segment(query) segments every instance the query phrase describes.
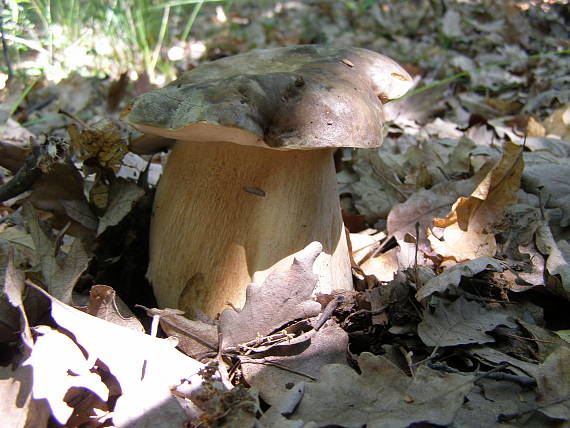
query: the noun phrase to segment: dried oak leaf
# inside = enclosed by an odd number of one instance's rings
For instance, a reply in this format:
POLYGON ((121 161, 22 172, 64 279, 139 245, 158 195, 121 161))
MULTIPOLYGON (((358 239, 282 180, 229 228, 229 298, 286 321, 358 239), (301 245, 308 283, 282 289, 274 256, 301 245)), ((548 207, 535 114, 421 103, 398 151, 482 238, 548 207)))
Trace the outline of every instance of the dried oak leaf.
POLYGON ((247 288, 246 295, 246 302, 242 310, 226 309, 220 314, 220 330, 222 334, 222 349, 253 340, 260 336, 266 336, 285 324, 293 320, 315 316, 321 311, 321 305, 310 298, 319 278, 313 272, 313 265, 317 257, 322 252, 322 245, 317 242, 313 242, 296 255, 292 265, 286 272, 272 272, 262 284, 250 283, 247 288))
POLYGON ((328 364, 346 364, 346 350, 348 346, 348 334, 334 322, 330 322, 314 333, 308 342, 289 347, 269 350, 270 354, 260 359, 242 359, 242 372, 248 384, 256 388, 265 402, 271 405, 279 403, 287 393, 289 385, 304 381, 311 377, 318 377, 321 368, 328 364))
MULTIPOLYGON (((108 372, 116 378, 122 392, 115 404, 112 421, 117 428, 131 426, 136 420, 137 426, 151 426, 170 427, 181 426, 186 419, 179 404, 172 395, 171 388, 179 386, 186 379, 191 391, 201 390, 202 379, 199 373, 204 365, 184 355, 175 348, 171 341, 155 338, 138 331, 123 327, 89 315, 59 301, 37 287, 32 287, 49 299, 51 304, 51 315, 56 324, 72 334, 73 340, 66 343, 71 347, 75 346, 79 352, 73 362, 64 357, 62 363, 74 363, 86 365, 92 374, 95 366, 108 372)), ((62 358, 62 353, 58 348, 53 346, 44 351, 54 358, 40 358, 34 359, 33 369, 42 371, 49 370, 52 359, 62 358)), ((60 373, 64 382, 67 373, 61 369, 60 373)), ((61 419, 65 417, 65 408, 61 407, 61 419)), ((50 394, 48 389, 45 394, 50 394)))
POLYGON ((416 297, 418 301, 428 297, 432 294, 436 292, 442 293, 450 287, 459 285, 462 277, 472 277, 483 271, 489 270, 502 272, 504 269, 499 260, 488 257, 482 257, 476 259, 460 263, 447 269, 439 275, 431 279, 422 287, 416 292, 416 297))
POLYGON ((370 428, 380 428, 403 427, 415 423, 423 422, 439 425, 451 424, 457 411, 462 405, 465 394, 469 392, 473 384, 474 377, 457 374, 441 373, 423 366, 418 369, 413 378, 407 376, 386 358, 375 356, 369 353, 362 353, 358 360, 361 371, 360 375, 346 365, 330 364, 322 369, 319 382, 306 382, 304 396, 296 410, 289 418, 300 419, 307 423, 312 421, 318 426, 340 426, 348 428, 360 428, 365 425, 370 428))
POLYGON ((40 267, 43 278, 50 294, 66 303, 71 303, 73 287, 83 272, 87 269, 90 257, 82 242, 77 238, 74 239, 67 254, 62 254, 56 242, 40 221, 34 209, 30 203, 25 203, 23 207, 25 216, 34 244, 35 250, 40 262, 40 267))
POLYGON ((509 320, 509 315, 501 311, 490 310, 475 302, 470 302, 461 297, 450 304, 445 304, 441 302, 437 305, 434 312, 430 313, 429 309, 424 312, 424 319, 418 326, 418 333, 422 341, 429 346, 452 346, 468 344, 495 342, 494 338, 486 333, 499 325, 515 326, 514 321, 509 320))
POLYGON ((501 159, 487 174, 468 198, 460 197, 454 204, 450 213, 446 218, 433 220, 433 225, 444 229, 442 241, 431 234, 428 238, 434 251, 445 257, 461 261, 487 256, 493 257, 497 248, 494 232, 504 215, 506 207, 515 203, 517 199, 516 193, 519 189, 524 163, 522 157, 522 148, 516 144, 508 142, 505 147, 501 159))
POLYGON ((48 403, 44 400, 37 400, 32 398, 33 374, 32 368, 28 366, 21 366, 14 370, 9 366, 7 367, 0 367, 0 396, 3 398, 0 401, 0 413, 2 416, 2 423, 12 428, 47 427, 50 416, 50 411, 48 403))
POLYGON ((89 302, 86 312, 91 315, 136 331, 145 332, 144 328, 142 324, 133 314, 125 303, 117 295, 114 289, 110 286, 98 284, 93 286, 90 291, 89 302))
POLYGON ((94 362, 88 360, 75 342, 66 335, 48 326, 38 326, 34 328, 37 335, 30 357, 24 362, 24 366, 33 366, 33 395, 35 399, 47 399, 53 415, 60 424, 65 424, 74 412, 74 408, 65 401, 72 388, 84 388, 93 392, 104 401, 108 400, 109 390, 97 373, 91 371, 94 362))
POLYGON ((538 403, 541 405, 540 412, 553 419, 570 421, 570 348, 562 346, 547 357, 536 376, 538 388, 538 403))
POLYGON ((208 353, 217 352, 218 348, 218 330, 217 325, 197 320, 191 320, 183 316, 184 312, 176 309, 146 309, 148 316, 160 315, 160 325, 166 334, 170 337, 175 337, 178 341, 178 348, 182 350, 187 355, 194 358, 198 358, 208 353))
MULTIPOLYGON (((448 212, 449 208, 458 197, 471 193, 476 186, 472 179, 452 182, 441 183, 434 186, 428 190, 422 190, 413 194, 407 201, 392 208, 387 219, 387 227, 388 235, 394 235, 398 241, 403 240, 407 233, 416 236, 415 227, 416 223, 419 223, 420 231, 424 230, 431 225, 433 219, 448 212)), ((424 236, 423 232, 420 237, 420 248, 429 246, 424 236)))

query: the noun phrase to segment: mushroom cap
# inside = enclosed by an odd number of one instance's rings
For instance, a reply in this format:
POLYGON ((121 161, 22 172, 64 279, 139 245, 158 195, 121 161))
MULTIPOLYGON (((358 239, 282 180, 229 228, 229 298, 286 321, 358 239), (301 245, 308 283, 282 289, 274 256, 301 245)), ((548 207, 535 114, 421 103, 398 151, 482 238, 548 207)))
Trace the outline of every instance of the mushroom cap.
POLYGON ((251 50, 247 53, 224 58, 199 66, 162 88, 136 97, 123 113, 123 120, 145 133, 182 141, 215 141, 282 149, 310 149, 332 147, 378 147, 382 142, 383 111, 382 103, 403 96, 413 84, 408 73, 392 59, 372 51, 359 48, 341 48, 313 45, 251 50))

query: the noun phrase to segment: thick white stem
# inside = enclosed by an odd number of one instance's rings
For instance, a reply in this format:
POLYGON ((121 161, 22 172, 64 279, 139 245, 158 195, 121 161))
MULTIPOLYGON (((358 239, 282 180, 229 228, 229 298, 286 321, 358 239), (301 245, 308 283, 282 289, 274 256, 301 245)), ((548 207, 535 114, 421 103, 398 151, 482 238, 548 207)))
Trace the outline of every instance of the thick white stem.
POLYGON ((319 275, 318 292, 352 288, 351 269, 336 187, 332 149, 280 151, 225 143, 196 143, 180 142, 175 145, 158 187, 154 206, 150 243, 150 265, 148 274, 160 306, 181 308, 191 315, 196 308, 213 317, 231 304, 240 309, 245 301, 245 288, 254 276, 259 282, 274 268, 285 268, 291 263, 293 255, 315 240, 323 243, 323 252, 315 264, 315 273, 319 275))

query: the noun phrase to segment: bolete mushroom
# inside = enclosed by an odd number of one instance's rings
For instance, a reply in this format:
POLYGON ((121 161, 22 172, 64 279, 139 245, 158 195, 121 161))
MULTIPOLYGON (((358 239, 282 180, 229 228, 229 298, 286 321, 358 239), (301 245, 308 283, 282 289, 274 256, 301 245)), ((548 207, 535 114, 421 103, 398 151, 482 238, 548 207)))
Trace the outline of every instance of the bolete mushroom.
POLYGON ((254 278, 259 282, 273 269, 287 266, 295 254, 313 241, 321 242, 324 250, 315 264, 315 272, 319 277, 318 292, 352 288, 351 269, 336 185, 333 152, 338 147, 377 147, 382 143, 383 102, 400 97, 410 88, 412 80, 406 71, 390 58, 365 49, 308 45, 302 46, 255 50, 202 65, 162 88, 137 97, 123 114, 124 120, 144 133, 176 140, 158 187, 154 204, 150 240, 150 263, 148 274, 160 306, 179 307, 191 314, 197 308, 213 317, 230 304, 238 308, 244 305, 246 285, 254 278))

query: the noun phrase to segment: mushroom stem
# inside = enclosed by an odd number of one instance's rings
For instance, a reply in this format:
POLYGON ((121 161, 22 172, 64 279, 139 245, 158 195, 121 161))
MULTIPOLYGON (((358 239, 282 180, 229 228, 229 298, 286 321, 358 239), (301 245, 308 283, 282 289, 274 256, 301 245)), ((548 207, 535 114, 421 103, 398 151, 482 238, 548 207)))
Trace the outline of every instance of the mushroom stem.
POLYGON ((197 308, 212 317, 230 305, 241 308, 245 301, 246 285, 254 279, 258 283, 275 268, 288 268, 295 254, 313 241, 321 242, 324 250, 315 263, 315 272, 319 277, 318 292, 329 292, 335 289, 352 289, 351 270, 336 186, 332 149, 279 151, 226 143, 184 143, 175 145, 157 189, 151 230, 149 278, 160 306, 184 309, 191 316, 197 308))

